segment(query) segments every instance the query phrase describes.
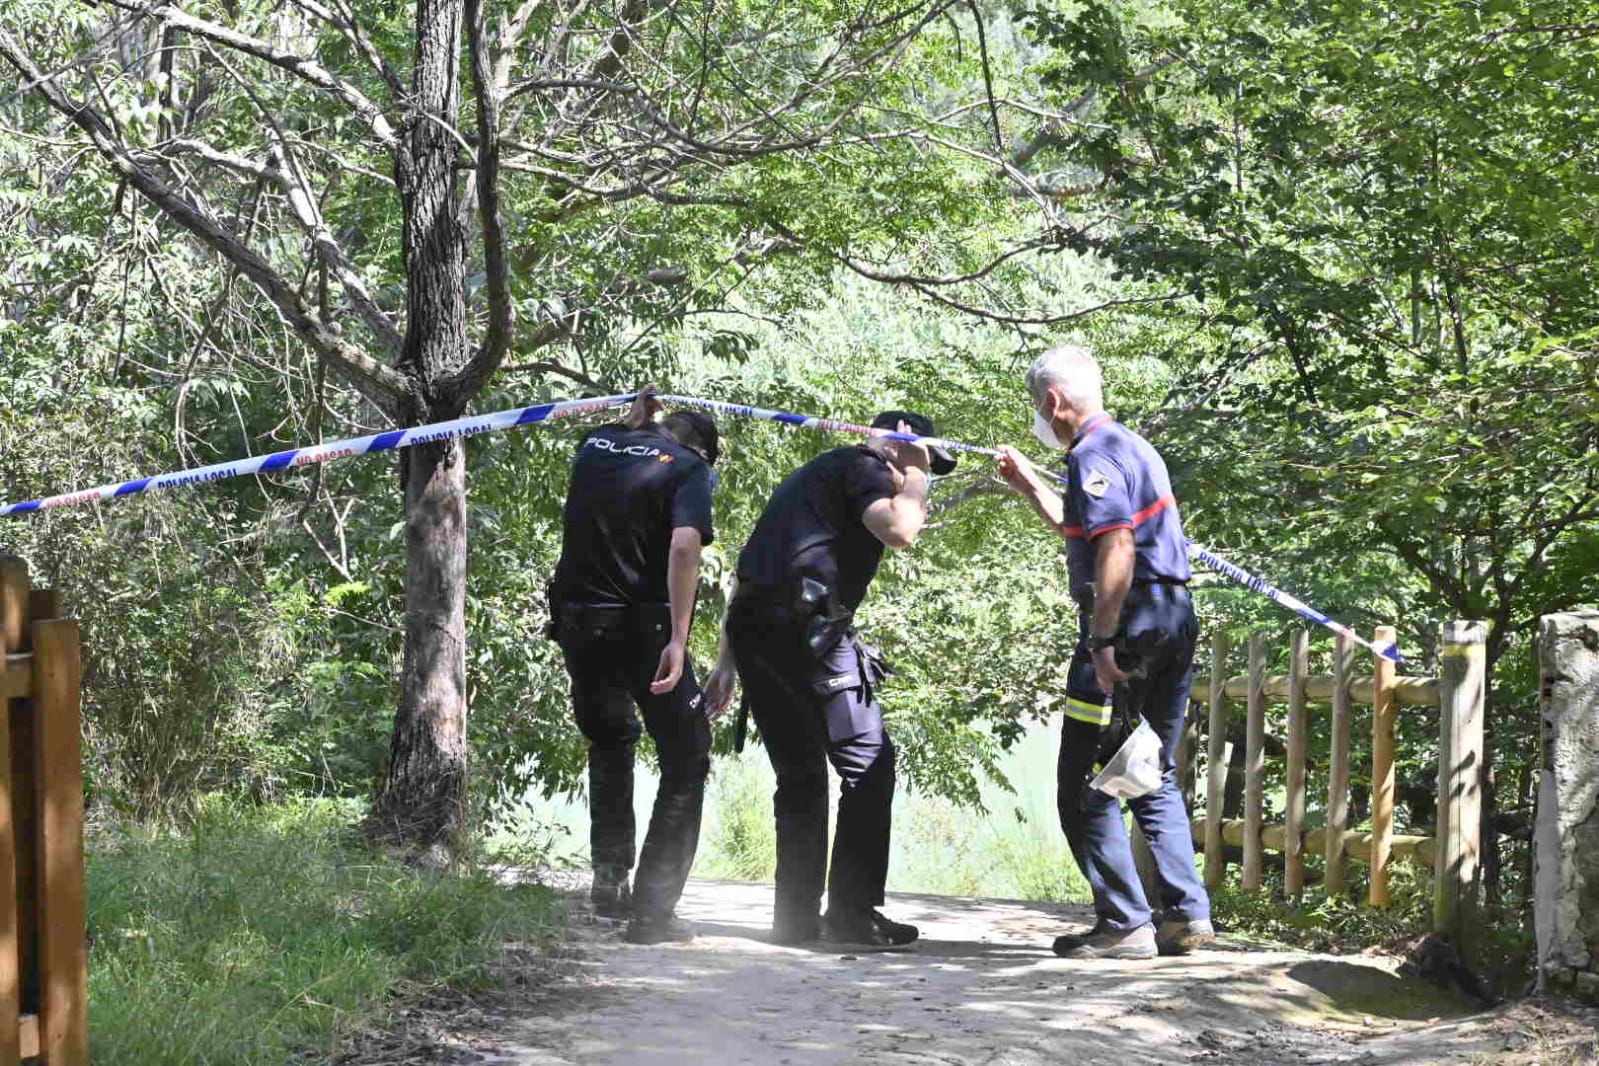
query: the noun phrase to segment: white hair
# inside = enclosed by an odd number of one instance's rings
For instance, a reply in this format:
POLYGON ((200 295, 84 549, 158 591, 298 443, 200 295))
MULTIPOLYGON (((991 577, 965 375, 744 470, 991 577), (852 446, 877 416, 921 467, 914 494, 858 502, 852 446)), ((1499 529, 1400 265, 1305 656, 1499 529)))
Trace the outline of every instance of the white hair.
POLYGON ((1048 388, 1058 389, 1072 409, 1082 412, 1092 412, 1103 408, 1103 388, 1101 368, 1089 349, 1076 345, 1060 345, 1044 352, 1032 364, 1026 375, 1027 387, 1034 398, 1039 399, 1048 388))

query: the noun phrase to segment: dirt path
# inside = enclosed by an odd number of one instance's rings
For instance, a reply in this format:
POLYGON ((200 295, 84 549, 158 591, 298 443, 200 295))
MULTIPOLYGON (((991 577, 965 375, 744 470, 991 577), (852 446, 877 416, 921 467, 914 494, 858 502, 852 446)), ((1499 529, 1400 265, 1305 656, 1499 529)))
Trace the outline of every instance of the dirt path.
POLYGON ((1495 1061, 1516 1050, 1504 1031, 1429 984, 1399 978, 1390 960, 1320 956, 1227 943, 1194 957, 1137 963, 1075 963, 1053 957, 1048 944, 1065 925, 1088 921, 1087 908, 949 897, 895 896, 885 910, 921 926, 923 939, 916 953, 843 957, 784 948, 765 942, 771 906, 770 886, 694 881, 679 912, 699 924, 700 938, 691 945, 643 948, 623 944, 609 922, 580 926, 579 961, 554 996, 555 1013, 516 1022, 500 1062, 526 1066, 568 1066, 682 1063, 790 1066, 859 1062, 911 1066, 1030 1066, 1035 1063, 1128 1064, 1188 1062, 1396 1065, 1495 1061))

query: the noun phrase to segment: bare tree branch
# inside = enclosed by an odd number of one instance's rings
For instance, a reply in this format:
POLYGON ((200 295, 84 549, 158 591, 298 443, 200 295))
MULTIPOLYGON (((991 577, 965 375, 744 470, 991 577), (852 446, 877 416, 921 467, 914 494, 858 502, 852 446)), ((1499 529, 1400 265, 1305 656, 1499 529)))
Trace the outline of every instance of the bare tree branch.
POLYGON ((405 94, 402 83, 390 65, 361 30, 351 9, 339 0, 331 0, 333 7, 328 7, 314 0, 292 0, 295 6, 334 27, 352 44, 384 82, 395 99, 402 99, 405 94))
POLYGON ((122 10, 139 14, 141 18, 173 27, 255 57, 291 73, 341 99, 360 117, 386 149, 393 149, 398 143, 397 135, 384 112, 352 84, 336 76, 316 60, 281 49, 250 35, 189 14, 173 4, 148 6, 135 3, 131 0, 102 0, 122 10))
POLYGON ((379 408, 391 412, 397 399, 411 392, 409 379, 341 339, 337 329, 314 315, 296 290, 266 260, 249 248, 215 218, 142 166, 121 142, 108 120, 84 103, 72 99, 51 80, 42 78, 38 68, 7 31, 0 30, 0 55, 25 78, 35 82, 35 90, 54 108, 85 132, 96 149, 112 168, 168 217, 230 263, 266 296, 295 333, 331 362, 335 369, 379 408))
POLYGON ((164 161, 180 155, 192 155, 211 163, 253 178, 280 182, 282 176, 268 164, 218 149, 207 143, 194 138, 174 138, 156 145, 153 152, 139 152, 135 157, 142 160, 154 156, 164 161))
POLYGON ((481 0, 465 0, 465 17, 473 90, 476 103, 477 143, 476 190, 483 242, 489 318, 485 337, 465 366, 443 386, 466 399, 476 394, 502 364, 510 345, 515 323, 515 309, 511 294, 503 221, 500 212, 499 181, 500 174, 499 101, 484 31, 481 0))
POLYGON ((529 364, 505 366, 501 372, 506 375, 527 374, 549 374, 567 378, 586 387, 606 392, 612 392, 608 385, 580 371, 553 361, 541 361, 529 364))
POLYGON ((275 174, 296 217, 309 236, 316 255, 333 271, 353 308, 391 358, 397 358, 403 345, 403 337, 392 317, 378 306, 359 273, 326 224, 309 180, 289 147, 287 135, 278 119, 260 98, 248 81, 241 77, 225 59, 213 52, 213 57, 238 84, 254 105, 274 137, 269 152, 275 165, 275 174))

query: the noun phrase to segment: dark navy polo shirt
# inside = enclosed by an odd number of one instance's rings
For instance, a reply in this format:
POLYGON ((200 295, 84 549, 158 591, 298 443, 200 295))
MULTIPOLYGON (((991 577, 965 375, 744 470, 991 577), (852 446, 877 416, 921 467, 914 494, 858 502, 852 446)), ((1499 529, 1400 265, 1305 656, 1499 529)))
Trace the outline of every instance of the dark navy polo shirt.
POLYGON ((594 431, 578 446, 564 512, 563 551, 557 566, 551 595, 557 602, 608 605, 669 602, 667 571, 672 532, 678 528, 697 528, 705 545, 713 541, 710 468, 699 455, 651 425, 637 430, 611 424, 594 431))
POLYGON ((1191 576, 1181 518, 1164 460, 1144 438, 1112 419, 1110 415, 1102 412, 1089 420, 1074 438, 1067 462, 1069 483, 1064 500, 1068 543, 1068 569, 1073 595, 1080 597, 1096 579, 1097 537, 1117 529, 1133 530, 1135 550, 1134 582, 1186 582, 1191 576))
POLYGON ((895 496, 895 481, 886 461, 871 449, 859 444, 826 451, 788 476, 776 489, 738 559, 739 588, 758 594, 784 596, 803 577, 811 577, 834 589, 841 604, 853 610, 863 598, 884 554, 884 544, 864 525, 863 514, 874 502, 895 496))

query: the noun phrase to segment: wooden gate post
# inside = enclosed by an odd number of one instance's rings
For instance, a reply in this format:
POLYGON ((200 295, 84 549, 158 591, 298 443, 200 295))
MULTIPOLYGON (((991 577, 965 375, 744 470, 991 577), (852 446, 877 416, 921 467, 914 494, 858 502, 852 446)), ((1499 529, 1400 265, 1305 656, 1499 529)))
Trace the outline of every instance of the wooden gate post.
MULTIPOLYGON (((11 699, 0 698, 0 1066, 14 1066, 21 1061, 20 1017, 22 1012, 21 973, 22 940, 20 934, 17 882, 17 812, 13 805, 14 785, 12 742, 12 721, 16 706, 11 699)), ((26 623, 29 595, 29 575, 21 560, 0 557, 0 659, 21 651, 27 635, 26 623)))
POLYGON ((1228 649, 1228 640, 1225 632, 1219 630, 1212 636, 1210 685, 1208 695, 1209 724, 1206 817, 1204 830, 1205 882, 1210 890, 1218 889, 1224 883, 1226 863, 1222 821, 1227 770, 1226 746, 1227 740, 1227 716, 1224 692, 1228 649))
POLYGON ((1291 635, 1287 736, 1287 762, 1284 839, 1285 870, 1284 893, 1288 898, 1297 900, 1302 894, 1304 886, 1303 841, 1302 835, 1306 803, 1307 710, 1306 693, 1309 663, 1308 634, 1304 629, 1295 629, 1291 635))
POLYGON ((73 619, 36 620, 33 625, 35 693, 35 736, 38 843, 40 1010, 40 1050, 48 1066, 84 1066, 88 1062, 87 1035, 86 897, 83 826, 84 798, 81 764, 81 668, 78 622, 73 619))
POLYGON ((1348 828, 1351 724, 1351 697, 1349 692, 1355 660, 1355 645, 1346 635, 1340 634, 1336 637, 1332 702, 1331 741, 1325 843, 1325 891, 1328 898, 1340 894, 1344 888, 1346 835, 1348 828))
MULTIPOLYGON (((1394 752, 1397 706, 1395 690, 1396 667, 1392 661, 1381 655, 1374 655, 1372 788, 1372 837, 1368 902, 1376 908, 1389 905, 1388 868, 1392 847, 1396 790, 1394 752)), ((1373 641, 1380 646, 1392 643, 1396 638, 1396 631, 1392 626, 1377 627, 1373 641)))
POLYGON ((1265 677, 1265 632, 1255 632, 1250 635, 1248 646, 1248 676, 1245 777, 1245 836, 1243 846, 1242 888, 1255 892, 1261 887, 1263 871, 1264 773, 1265 709, 1264 681, 1265 677))
POLYGON ((1441 627, 1440 725, 1434 904, 1434 930, 1446 935, 1458 948, 1465 949, 1472 932, 1481 836, 1484 715, 1486 692, 1486 623, 1456 620, 1441 627))

